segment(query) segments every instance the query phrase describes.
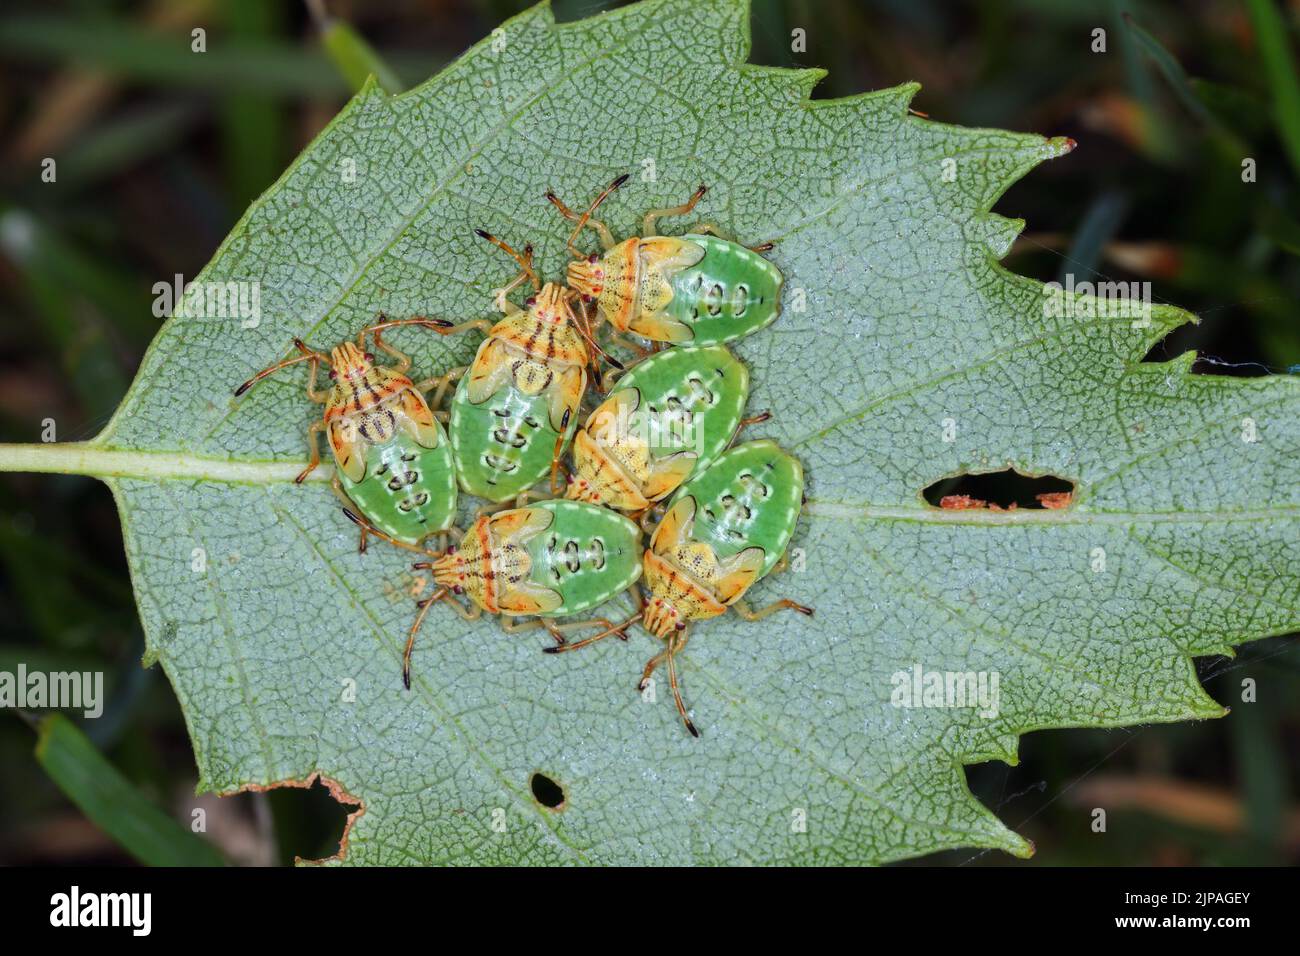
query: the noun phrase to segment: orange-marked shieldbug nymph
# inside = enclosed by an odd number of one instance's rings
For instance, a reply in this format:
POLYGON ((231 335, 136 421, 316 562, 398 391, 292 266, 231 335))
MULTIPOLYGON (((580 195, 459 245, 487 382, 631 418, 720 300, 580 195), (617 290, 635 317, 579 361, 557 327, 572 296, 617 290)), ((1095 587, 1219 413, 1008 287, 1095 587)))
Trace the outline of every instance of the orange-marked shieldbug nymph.
POLYGON ((428 536, 449 531, 455 515, 457 494, 449 440, 425 398, 425 391, 435 390, 435 408, 448 385, 447 376, 414 383, 408 375, 411 358, 382 340, 384 330, 411 325, 442 330, 451 324, 439 319, 415 318, 380 322, 362 329, 355 341, 347 341, 324 353, 311 349, 298 338, 293 341, 298 354, 268 367, 241 385, 234 394, 241 395, 260 380, 291 365, 306 362, 310 368, 306 392, 311 401, 324 406, 324 413, 308 428, 309 462, 294 480, 300 484, 320 463, 319 434, 326 432, 335 463, 333 486, 349 518, 361 527, 360 548, 364 552, 368 533, 406 549, 429 553, 421 545, 428 536), (372 336, 374 347, 396 360, 392 366, 377 365, 366 339, 372 336), (322 390, 316 386, 320 366, 327 366, 332 385, 322 390))

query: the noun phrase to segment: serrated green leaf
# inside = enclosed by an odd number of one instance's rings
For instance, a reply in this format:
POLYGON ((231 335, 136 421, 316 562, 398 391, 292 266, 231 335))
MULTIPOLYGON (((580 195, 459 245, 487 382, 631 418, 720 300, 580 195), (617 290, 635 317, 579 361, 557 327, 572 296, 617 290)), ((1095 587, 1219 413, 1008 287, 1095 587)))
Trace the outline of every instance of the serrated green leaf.
MULTIPOLYGON (((348 863, 878 863, 951 847, 1031 848, 968 794, 962 764, 1015 758, 1018 735, 1033 729, 1183 720, 1222 714, 1197 682, 1191 658, 1300 625, 1300 544, 1294 464, 1300 445, 1300 381, 1191 376, 1189 355, 1161 365, 1140 362, 1153 343, 1191 316, 1157 306, 1146 328, 1125 317, 1051 316, 1040 283, 1009 274, 997 264, 1021 226, 988 211, 1009 184, 1070 144, 1033 135, 951 127, 908 114, 914 84, 839 101, 808 100, 819 73, 748 67, 748 11, 740 0, 651 0, 558 28, 544 6, 519 16, 427 84, 395 98, 366 86, 237 226, 199 280, 261 283, 261 324, 245 329, 237 319, 174 319, 162 329, 117 417, 93 446, 8 452, 8 467, 61 467, 106 475, 117 496, 150 654, 169 674, 188 719, 204 787, 224 792, 323 773, 365 804, 348 838, 348 863), (299 368, 234 401, 230 388, 286 352, 294 335, 325 347, 350 335, 377 312, 482 317, 513 266, 471 235, 481 225, 515 243, 533 241, 547 276, 562 276, 566 230, 542 197, 548 187, 577 204, 624 170, 635 174, 602 211, 615 233, 630 235, 645 208, 681 202, 701 180, 712 188, 699 212, 750 242, 777 240, 771 257, 787 275, 786 314, 736 349, 753 371, 752 407, 776 412, 756 433, 776 438, 806 463, 809 503, 794 540, 805 566, 758 584, 755 602, 788 595, 818 614, 701 623, 681 664, 687 697, 703 738, 684 734, 667 692, 645 703, 633 687, 656 642, 641 633, 556 659, 541 655, 542 640, 435 612, 414 657, 414 690, 403 692, 398 663, 413 607, 407 558, 374 546, 364 557, 323 480, 294 486, 312 414, 299 368), (1075 504, 1066 510, 944 511, 926 505, 920 491, 943 476, 1008 468, 1075 481, 1075 504), (893 707, 894 676, 922 670, 998 674, 997 709, 893 707), (565 788, 563 813, 539 806, 528 783, 538 770, 565 788)), ((467 358, 475 344, 409 330, 393 337, 428 375, 467 358)))

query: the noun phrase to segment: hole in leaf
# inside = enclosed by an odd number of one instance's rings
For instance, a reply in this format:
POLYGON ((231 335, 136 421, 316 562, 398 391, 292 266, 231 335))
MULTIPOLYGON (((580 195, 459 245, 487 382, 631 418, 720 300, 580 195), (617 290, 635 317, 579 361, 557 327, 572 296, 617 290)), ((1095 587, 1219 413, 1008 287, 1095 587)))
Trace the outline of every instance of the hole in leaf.
POLYGON ((998 472, 963 474, 942 479, 928 486, 923 492, 923 496, 930 505, 948 510, 986 509, 995 510, 1034 509, 1057 509, 1070 506, 1075 485, 1071 482, 1053 475, 1027 476, 1010 469, 998 472))
POLYGON ((533 797, 542 805, 553 810, 561 810, 567 801, 563 788, 551 778, 541 773, 534 773, 531 777, 529 782, 533 797))
POLYGON ((304 780, 285 780, 267 786, 249 785, 242 790, 265 793, 267 814, 263 824, 274 837, 276 855, 283 864, 297 860, 320 862, 343 859, 347 853, 348 839, 353 825, 366 809, 361 801, 344 790, 336 781, 317 773, 304 780))

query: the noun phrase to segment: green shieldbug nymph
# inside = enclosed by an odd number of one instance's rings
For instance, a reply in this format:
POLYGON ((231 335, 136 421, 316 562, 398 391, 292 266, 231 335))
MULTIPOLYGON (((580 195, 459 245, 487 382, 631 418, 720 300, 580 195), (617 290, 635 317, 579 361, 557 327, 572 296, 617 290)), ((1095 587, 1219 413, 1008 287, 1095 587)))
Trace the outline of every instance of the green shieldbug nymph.
POLYGON ((421 609, 410 631, 404 659, 403 676, 408 689, 411 651, 424 616, 437 601, 448 603, 466 619, 476 619, 482 611, 503 616, 503 627, 511 633, 543 626, 562 645, 565 633, 587 627, 616 628, 609 620, 601 619, 554 624, 549 618, 583 614, 634 586, 641 574, 641 530, 626 517, 592 504, 550 499, 524 507, 479 516, 458 546, 433 562, 416 562, 415 569, 431 569, 438 591, 419 603, 421 609), (466 594, 473 603, 468 609, 452 596, 466 594), (513 623, 517 617, 533 617, 529 622, 513 623))
POLYGON ((612 182, 580 216, 549 192, 547 197, 565 217, 577 223, 567 245, 575 259, 568 268, 568 285, 586 299, 596 301, 598 313, 620 333, 628 332, 656 342, 704 346, 724 343, 746 336, 769 325, 780 315, 783 278, 777 267, 758 254, 772 247, 770 243, 751 248, 722 237, 714 224, 697 224, 691 232, 678 238, 656 235, 656 222, 660 217, 688 214, 707 190, 702 184, 688 202, 677 207, 651 210, 644 217, 642 235, 617 242, 604 224, 590 217, 604 200, 629 178, 625 174, 612 182), (578 234, 586 227, 597 231, 604 254, 584 255, 575 243, 578 234))
POLYGON ((749 370, 723 346, 673 348, 660 352, 629 368, 575 436, 573 446, 574 472, 570 478, 566 497, 631 512, 641 512, 672 493, 693 474, 703 471, 728 445, 742 426, 766 419, 767 415, 741 419, 749 392, 749 370))
POLYGON ((441 331, 451 324, 439 319, 420 318, 381 322, 361 330, 356 339, 337 346, 328 354, 311 349, 298 339, 293 342, 300 354, 264 369, 237 389, 236 397, 267 376, 294 363, 310 362, 307 395, 311 401, 324 405, 324 415, 308 428, 310 462, 295 479, 300 484, 320 463, 319 432, 326 431, 335 462, 334 491, 345 503, 345 513, 362 528, 359 548, 364 552, 368 533, 401 547, 424 552, 420 544, 430 535, 448 531, 455 516, 457 496, 450 444, 423 394, 436 386, 439 396, 449 383, 445 376, 415 383, 406 374, 412 362, 408 356, 382 341, 381 332, 394 327, 416 325, 441 331), (374 346, 398 360, 392 367, 377 366, 366 346, 366 335, 373 335, 374 346), (327 365, 334 386, 324 391, 315 386, 320 365, 327 365))
MULTIPOLYGON (((742 599, 749 586, 784 563, 786 549, 795 527, 802 503, 803 475, 800 463, 769 440, 758 440, 734 447, 680 488, 651 538, 643 557, 645 583, 649 593, 641 612, 643 627, 666 642, 666 648, 647 663, 639 686, 642 690, 657 666, 666 662, 675 703, 688 730, 698 736, 681 699, 674 658, 688 643, 688 622, 720 616, 730 608, 747 620, 757 620, 786 607, 811 616, 812 609, 785 598, 755 611, 742 599)), ((604 633, 574 644, 545 649, 549 654, 580 648, 609 635, 604 633)))
POLYGON ((450 428, 453 456, 462 490, 496 503, 519 497, 550 471, 554 492, 560 455, 576 428, 579 404, 587 386, 590 355, 587 332, 572 310, 573 292, 551 282, 542 286, 531 266, 531 246, 521 255, 487 232, 478 234, 505 250, 520 263, 523 272, 497 294, 497 305, 506 317, 494 324, 481 319, 442 330, 445 335, 473 327, 487 333, 468 371, 460 380, 451 405, 450 428), (507 293, 526 279, 536 291, 522 310, 505 298, 507 293))

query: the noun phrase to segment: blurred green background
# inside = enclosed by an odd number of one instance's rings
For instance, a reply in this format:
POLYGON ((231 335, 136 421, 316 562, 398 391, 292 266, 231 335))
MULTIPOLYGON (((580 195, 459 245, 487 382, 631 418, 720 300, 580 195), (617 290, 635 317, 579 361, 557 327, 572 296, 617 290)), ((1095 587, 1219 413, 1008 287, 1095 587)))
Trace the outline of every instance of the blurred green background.
MULTIPOLYGON (((1277 0, 1115 0, 753 0, 754 62, 830 69, 815 95, 829 97, 919 80, 914 108, 944 122, 1073 136, 1081 148, 1033 172, 998 203, 999 213, 1029 222, 1006 265, 1038 279, 1150 280, 1156 299, 1192 309, 1204 319, 1152 349, 1153 361, 1196 348, 1206 375, 1300 372, 1300 82, 1296 70, 1300 3, 1277 0), (1242 183, 1242 159, 1254 159, 1255 182, 1242 183), (795 29, 806 30, 806 50, 791 50, 795 29)), ((151 312, 154 283, 197 274, 239 216, 340 107, 366 61, 349 31, 373 44, 391 87, 418 84, 526 4, 513 0, 334 0, 308 5, 288 0, 145 0, 141 2, 6 0, 0 29, 0 441, 39 441, 45 419, 54 419, 61 442, 93 437, 116 407, 160 321, 151 312), (206 53, 191 54, 193 29, 205 29, 206 53), (57 182, 41 181, 45 158, 57 159, 57 182), (338 18, 323 38, 319 13, 338 18)), ((85 478, 7 475, 0 479, 0 669, 104 670, 109 696, 104 716, 81 725, 46 722, 38 761, 35 715, 0 713, 0 863, 84 864, 160 860, 161 849, 200 861, 204 847, 185 840, 195 806, 206 810, 207 838, 233 864, 274 864, 335 852, 346 812, 320 787, 222 799, 192 797, 196 774, 178 703, 160 672, 140 669, 142 645, 113 502, 103 485, 85 478)), ((979 865, 1110 864, 1276 864, 1300 862, 1300 645, 1292 635, 1250 644, 1235 660, 1205 659, 1198 665, 1212 695, 1234 709, 1226 719, 1201 724, 1028 734, 1019 766, 981 765, 968 771, 974 793, 1039 847, 1030 864, 991 854, 951 853, 921 861, 979 865), (1108 808, 1106 833, 1093 833, 1091 808, 1108 808), (1256 682, 1258 702, 1240 703, 1245 678, 1256 682)), ((571 20, 618 4, 555 0, 557 17, 571 20)))

